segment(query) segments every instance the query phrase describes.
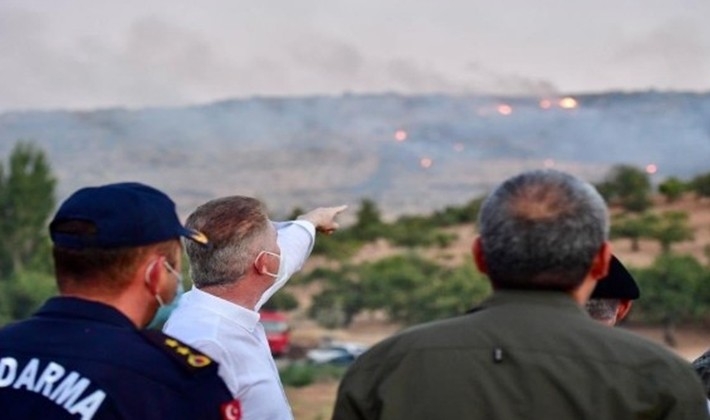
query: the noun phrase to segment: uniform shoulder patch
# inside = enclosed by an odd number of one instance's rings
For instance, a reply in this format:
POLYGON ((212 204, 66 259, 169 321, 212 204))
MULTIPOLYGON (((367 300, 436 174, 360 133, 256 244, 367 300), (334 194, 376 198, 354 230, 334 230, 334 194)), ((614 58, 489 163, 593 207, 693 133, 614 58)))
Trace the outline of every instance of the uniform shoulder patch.
POLYGON ((181 366, 187 370, 194 373, 205 370, 205 368, 216 369, 216 363, 208 356, 196 349, 181 341, 158 330, 154 330, 146 329, 139 332, 147 341, 167 354, 181 366))

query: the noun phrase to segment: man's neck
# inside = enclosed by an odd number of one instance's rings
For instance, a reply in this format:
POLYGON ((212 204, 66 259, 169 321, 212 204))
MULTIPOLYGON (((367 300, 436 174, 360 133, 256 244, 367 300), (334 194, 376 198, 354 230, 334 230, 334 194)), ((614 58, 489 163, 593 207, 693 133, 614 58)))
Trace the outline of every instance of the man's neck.
POLYGON ((202 291, 247 309, 253 311, 262 294, 255 290, 239 283, 246 279, 240 279, 237 282, 225 285, 205 286, 198 288, 202 291))
POLYGON ((588 300, 597 284, 597 280, 588 275, 584 280, 577 288, 570 291, 569 293, 576 302, 582 306, 584 306, 588 300))

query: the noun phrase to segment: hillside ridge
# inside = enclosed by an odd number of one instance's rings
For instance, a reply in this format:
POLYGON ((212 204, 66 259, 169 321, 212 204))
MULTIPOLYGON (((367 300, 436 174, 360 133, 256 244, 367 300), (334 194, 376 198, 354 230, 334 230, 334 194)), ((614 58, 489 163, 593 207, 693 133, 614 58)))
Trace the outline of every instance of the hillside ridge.
POLYGON ((710 154, 710 93, 652 92, 616 92, 562 98, 388 94, 239 99, 186 107, 79 111, 33 111, 0 113, 0 157, 6 157, 17 140, 30 140, 46 151, 59 180, 59 200, 81 186, 128 180, 143 181, 163 189, 175 198, 183 215, 210 198, 238 193, 262 198, 276 216, 287 215, 293 208, 344 203, 354 204, 366 197, 378 203, 386 217, 430 212, 448 205, 459 205, 485 192, 504 178, 525 169, 551 167, 571 172, 592 181, 600 180, 614 164, 623 163, 644 167, 652 162, 658 169, 654 181, 672 175, 686 178, 707 171, 710 154))

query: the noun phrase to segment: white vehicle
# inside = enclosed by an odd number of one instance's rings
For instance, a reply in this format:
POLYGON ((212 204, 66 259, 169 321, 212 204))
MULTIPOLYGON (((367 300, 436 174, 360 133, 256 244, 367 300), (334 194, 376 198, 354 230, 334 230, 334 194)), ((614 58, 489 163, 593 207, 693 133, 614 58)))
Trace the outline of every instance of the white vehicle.
POLYGON ((306 355, 307 360, 312 363, 319 364, 347 365, 351 363, 360 355, 367 350, 367 346, 358 343, 346 342, 332 342, 328 344, 308 351, 306 355))

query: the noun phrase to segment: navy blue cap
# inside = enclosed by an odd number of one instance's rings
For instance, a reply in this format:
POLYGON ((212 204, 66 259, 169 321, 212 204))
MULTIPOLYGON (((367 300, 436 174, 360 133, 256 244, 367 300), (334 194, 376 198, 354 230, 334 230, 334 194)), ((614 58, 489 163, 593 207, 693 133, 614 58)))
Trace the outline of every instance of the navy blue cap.
POLYGON ((599 280, 590 298, 595 299, 603 298, 622 299, 634 300, 639 298, 640 294, 639 288, 631 275, 619 260, 614 256, 612 256, 609 269, 607 276, 599 280))
POLYGON ((164 193, 152 187, 140 183, 130 182, 83 188, 77 191, 62 203, 50 225, 50 236, 56 246, 74 249, 91 248, 112 248, 142 246, 178 238, 182 236, 203 244, 208 242, 204 234, 186 228, 180 223, 175 208, 175 203, 164 193), (90 234, 80 234, 65 232, 60 228, 56 228, 66 221, 80 221, 90 223, 94 228, 90 234))

